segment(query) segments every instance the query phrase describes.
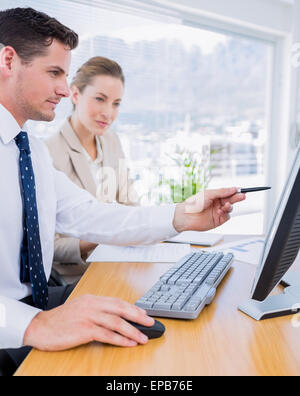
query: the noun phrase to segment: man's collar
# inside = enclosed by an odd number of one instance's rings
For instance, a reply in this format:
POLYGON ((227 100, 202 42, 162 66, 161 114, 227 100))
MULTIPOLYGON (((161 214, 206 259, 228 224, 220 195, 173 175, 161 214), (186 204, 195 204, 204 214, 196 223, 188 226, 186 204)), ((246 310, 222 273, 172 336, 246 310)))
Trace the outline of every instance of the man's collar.
POLYGON ((28 132, 28 129, 26 123, 25 123, 21 129, 19 125, 13 116, 4 106, 0 104, 0 125, 1 123, 0 132, 0 136, 4 144, 7 144, 13 140, 21 131, 28 132))

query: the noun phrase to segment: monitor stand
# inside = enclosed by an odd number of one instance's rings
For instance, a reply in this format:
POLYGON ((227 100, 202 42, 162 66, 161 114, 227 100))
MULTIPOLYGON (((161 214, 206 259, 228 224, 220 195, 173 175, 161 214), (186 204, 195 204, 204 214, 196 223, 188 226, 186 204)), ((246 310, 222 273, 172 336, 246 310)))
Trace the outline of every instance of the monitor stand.
POLYGON ((268 297, 265 301, 261 302, 253 300, 249 300, 239 306, 238 309, 254 319, 259 321, 260 320, 295 314, 300 311, 300 272, 294 271, 289 271, 283 278, 281 283, 285 286, 287 286, 282 294, 268 297))
POLYGON ((300 271, 288 271, 284 276, 281 281, 280 284, 284 287, 300 285, 300 271))

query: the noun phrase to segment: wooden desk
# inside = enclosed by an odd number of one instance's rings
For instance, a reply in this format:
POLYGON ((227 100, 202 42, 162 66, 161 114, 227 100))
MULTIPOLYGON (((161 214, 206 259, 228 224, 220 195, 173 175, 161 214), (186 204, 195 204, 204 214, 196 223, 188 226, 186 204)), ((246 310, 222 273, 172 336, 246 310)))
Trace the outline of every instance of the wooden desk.
MULTIPOLYGON (((197 320, 190 321, 167 319, 159 319, 166 325, 166 333, 162 338, 149 341, 147 345, 133 348, 121 348, 95 343, 64 352, 55 353, 32 351, 15 375, 109 375, 139 376, 176 375, 300 375, 300 328, 293 327, 291 322, 292 316, 257 322, 238 311, 237 305, 249 296, 255 270, 253 266, 236 261, 218 289, 217 294, 212 304, 204 309, 197 320)), ((70 298, 88 293, 118 297, 133 303, 150 288, 153 284, 171 265, 155 264, 96 263, 91 265, 70 298)))

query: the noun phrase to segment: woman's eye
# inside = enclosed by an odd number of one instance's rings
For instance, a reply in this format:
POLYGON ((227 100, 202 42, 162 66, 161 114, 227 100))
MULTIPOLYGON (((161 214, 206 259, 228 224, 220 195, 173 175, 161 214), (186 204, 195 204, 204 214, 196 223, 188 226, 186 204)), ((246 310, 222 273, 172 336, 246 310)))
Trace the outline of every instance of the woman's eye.
POLYGON ((51 73, 55 76, 59 75, 58 74, 58 71, 53 71, 49 72, 51 73))
POLYGON ((97 101, 102 102, 103 100, 103 98, 97 97, 96 99, 97 101))
POLYGON ((116 107, 120 107, 121 105, 121 103, 116 103, 114 104, 116 107))

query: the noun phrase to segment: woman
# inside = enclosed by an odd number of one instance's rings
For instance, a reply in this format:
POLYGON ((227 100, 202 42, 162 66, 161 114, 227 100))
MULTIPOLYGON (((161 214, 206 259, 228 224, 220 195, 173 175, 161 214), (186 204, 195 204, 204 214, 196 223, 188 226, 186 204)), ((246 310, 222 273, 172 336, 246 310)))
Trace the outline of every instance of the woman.
MULTIPOLYGON (((77 72, 71 84, 72 101, 74 107, 72 116, 66 120, 59 133, 49 140, 47 144, 55 166, 58 170, 62 171, 74 182, 79 186, 87 190, 93 195, 103 202, 109 203, 116 202, 128 205, 136 205, 136 198, 131 182, 128 178, 128 174, 120 141, 118 137, 110 128, 117 116, 123 95, 125 79, 121 67, 114 61, 101 57, 94 57, 84 64, 77 72)), ((78 276, 82 274, 86 268, 85 261, 89 253, 97 245, 57 234, 55 244, 55 252, 54 261, 63 264, 78 264, 74 269, 57 265, 54 266, 62 275, 69 275, 69 281, 77 280, 78 276), (77 277, 70 278, 71 273, 77 277)))

